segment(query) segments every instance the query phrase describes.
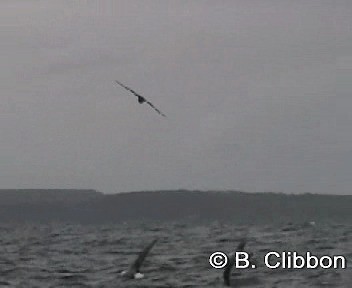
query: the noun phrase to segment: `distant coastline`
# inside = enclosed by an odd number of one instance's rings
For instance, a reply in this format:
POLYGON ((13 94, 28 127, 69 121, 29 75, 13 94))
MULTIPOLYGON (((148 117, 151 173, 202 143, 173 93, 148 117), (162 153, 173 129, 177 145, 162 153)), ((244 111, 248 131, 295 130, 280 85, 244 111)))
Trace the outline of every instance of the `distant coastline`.
POLYGON ((308 221, 346 223, 352 223, 352 195, 325 195, 308 193, 304 194, 288 194, 268 192, 256 193, 250 193, 238 191, 205 191, 175 190, 128 192, 113 194, 105 194, 95 190, 85 189, 0 189, 0 222, 6 223, 13 222, 38 222, 43 223, 60 222, 94 224, 109 223, 115 223, 129 221, 221 221, 243 224, 288 223, 304 223, 308 221))

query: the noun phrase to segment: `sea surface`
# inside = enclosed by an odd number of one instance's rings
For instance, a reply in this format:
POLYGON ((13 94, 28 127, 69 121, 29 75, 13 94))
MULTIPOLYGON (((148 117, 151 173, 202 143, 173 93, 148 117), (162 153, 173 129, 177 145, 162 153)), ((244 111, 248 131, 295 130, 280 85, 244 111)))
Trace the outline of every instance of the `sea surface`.
POLYGON ((54 223, 49 225, 29 224, 0 225, 0 287, 185 287, 223 287, 222 269, 213 269, 208 262, 210 254, 216 251, 232 252, 243 237, 247 239, 247 251, 252 253, 257 269, 234 270, 230 281, 234 287, 343 287, 352 288, 352 226, 344 224, 302 223, 294 224, 290 223, 282 225, 239 226, 217 222, 199 224, 177 223, 128 223, 109 225, 75 225, 54 223), (316 255, 344 255, 347 261, 348 269, 304 269, 300 270, 284 269, 269 269, 264 265, 263 256, 270 251, 296 251, 302 253, 309 251, 316 255), (158 241, 144 263, 142 268, 145 278, 138 280, 123 280, 119 274, 132 263, 138 253, 156 236, 158 241))

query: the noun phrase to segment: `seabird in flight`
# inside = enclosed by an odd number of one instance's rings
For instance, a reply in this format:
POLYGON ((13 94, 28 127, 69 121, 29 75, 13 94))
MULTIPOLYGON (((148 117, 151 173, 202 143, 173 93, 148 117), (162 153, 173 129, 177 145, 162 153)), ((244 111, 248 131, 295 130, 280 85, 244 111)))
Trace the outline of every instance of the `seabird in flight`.
MULTIPOLYGON (((226 286, 230 286, 230 282, 231 271, 233 267, 236 262, 236 252, 245 252, 244 247, 245 249, 246 241, 244 238, 238 245, 235 252, 231 253, 228 258, 228 262, 223 272, 223 277, 224 285, 226 286)), ((235 283, 232 284, 236 286, 231 286, 232 287, 236 287, 256 285, 260 283, 259 279, 255 277, 250 277, 252 278, 237 278, 235 282, 235 283)), ((249 255, 249 261, 250 265, 255 265, 251 258, 252 258, 252 253, 248 253, 249 255)))
POLYGON ((230 286, 230 280, 231 270, 235 263, 236 259, 236 252, 244 252, 244 248, 246 244, 246 242, 245 240, 241 240, 241 241, 238 245, 235 252, 230 254, 228 258, 228 262, 223 272, 223 278, 225 286, 230 286))
POLYGON ((142 104, 145 103, 146 103, 153 108, 156 112, 160 114, 161 116, 166 117, 166 115, 164 114, 158 109, 149 101, 144 97, 139 94, 130 88, 126 86, 120 82, 116 80, 115 81, 115 82, 125 89, 130 92, 138 98, 138 103, 142 104))
POLYGON ((144 277, 145 276, 141 273, 140 272, 140 268, 142 265, 146 257, 149 253, 150 251, 157 241, 157 239, 155 239, 141 251, 136 259, 132 264, 127 271, 123 271, 121 274, 124 278, 131 279, 140 279, 144 277))

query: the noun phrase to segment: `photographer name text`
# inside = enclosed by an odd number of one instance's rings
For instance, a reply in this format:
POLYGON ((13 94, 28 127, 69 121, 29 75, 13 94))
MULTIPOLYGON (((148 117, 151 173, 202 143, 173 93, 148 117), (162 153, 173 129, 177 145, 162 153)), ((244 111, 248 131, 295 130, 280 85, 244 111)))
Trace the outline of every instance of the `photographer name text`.
MULTIPOLYGON (((303 253, 300 254, 295 251, 285 251, 281 252, 271 251, 266 253, 263 260, 263 264, 270 269, 315 269, 319 268, 328 269, 346 269, 347 264, 345 256, 340 255, 314 255, 310 252, 303 253)), ((218 269, 224 268, 230 261, 234 263, 234 268, 238 269, 257 268, 257 266, 250 258, 250 254, 245 252, 236 252, 230 257, 226 254, 222 252, 213 252, 209 258, 209 262, 212 267, 218 269)))

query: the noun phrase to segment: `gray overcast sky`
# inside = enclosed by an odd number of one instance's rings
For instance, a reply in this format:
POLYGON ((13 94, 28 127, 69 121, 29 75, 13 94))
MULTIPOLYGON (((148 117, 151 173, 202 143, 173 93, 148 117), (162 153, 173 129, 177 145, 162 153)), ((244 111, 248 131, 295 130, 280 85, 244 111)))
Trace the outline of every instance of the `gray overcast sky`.
POLYGON ((312 192, 317 193, 352 194, 352 77, 352 1, 281 0, 199 1, 94 1, 0 0, 1 45, 0 64, 1 89, 0 100, 0 188, 93 188, 107 193, 138 190, 171 189, 239 189, 249 191, 280 191, 290 193, 312 192), (115 84, 116 78, 151 100, 168 118, 161 117, 146 105, 139 105, 135 97, 115 84))

